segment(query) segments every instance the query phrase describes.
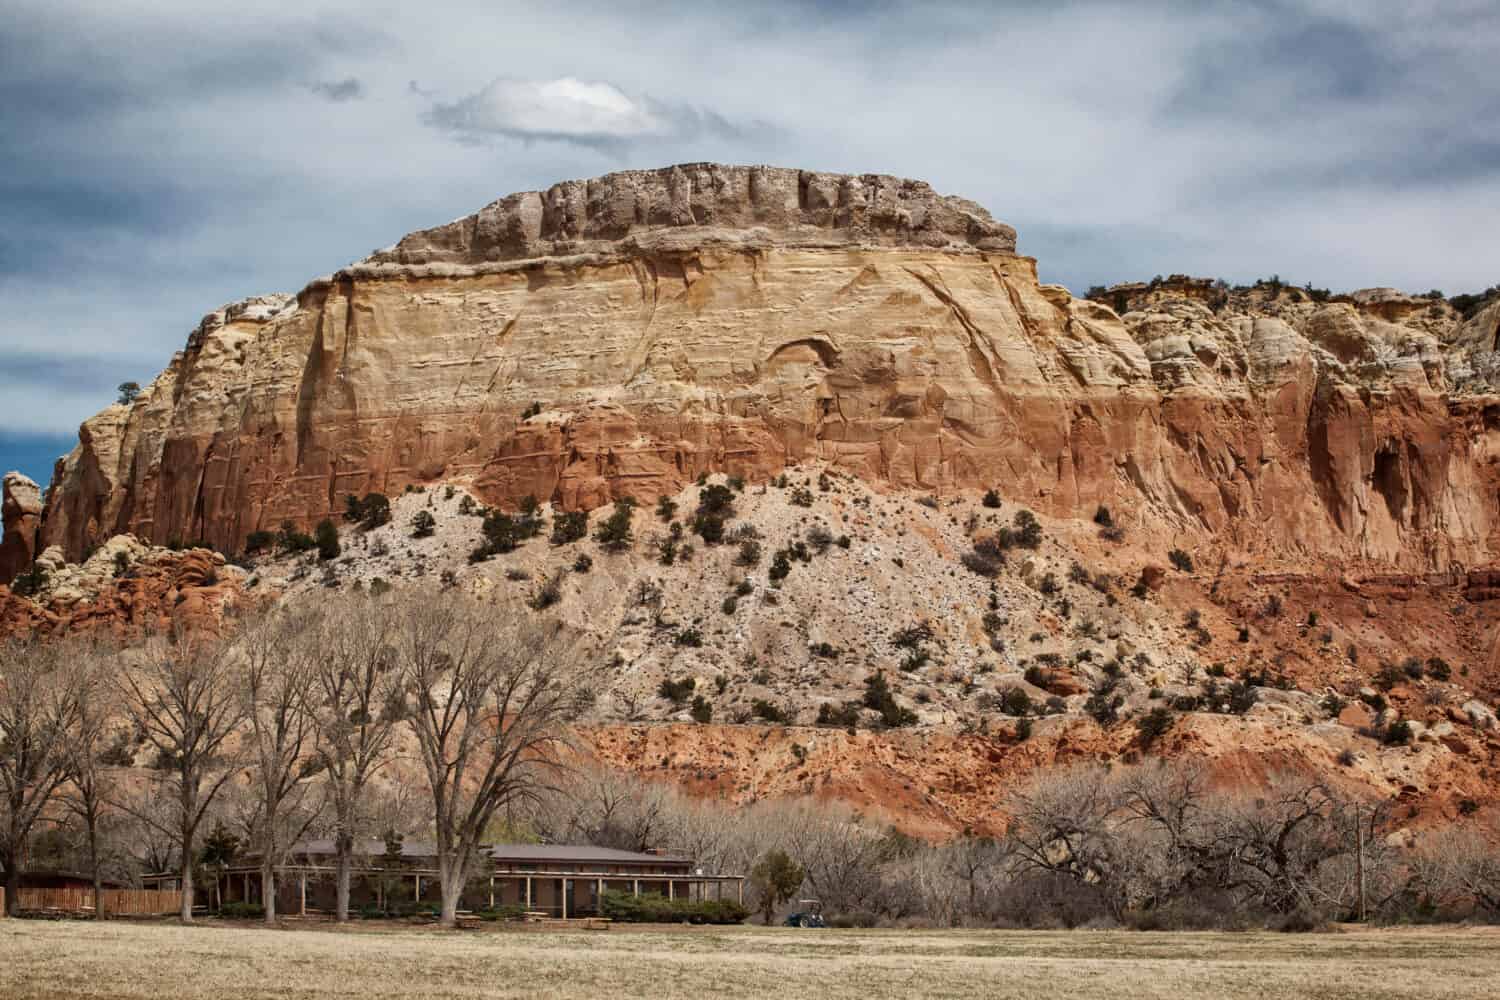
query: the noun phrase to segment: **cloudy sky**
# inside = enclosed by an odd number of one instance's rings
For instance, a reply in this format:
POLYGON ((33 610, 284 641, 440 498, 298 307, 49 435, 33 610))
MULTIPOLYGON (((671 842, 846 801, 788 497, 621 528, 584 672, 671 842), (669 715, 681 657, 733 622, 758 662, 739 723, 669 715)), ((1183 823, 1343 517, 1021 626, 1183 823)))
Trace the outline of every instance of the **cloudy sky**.
POLYGON ((1380 284, 1461 292, 1500 282, 1500 8, 1492 0, 1186 3, 856 3, 849 0, 714 3, 284 2, 208 5, 170 0, 6 0, 0 35, 0 467, 19 467, 42 479, 83 418, 111 400, 117 382, 153 378, 204 312, 247 294, 293 290, 409 231, 463 216, 502 194, 615 170, 705 159, 912 176, 979 201, 1019 230, 1021 251, 1039 257, 1042 277, 1074 288, 1179 271, 1244 280, 1267 274, 1343 289, 1380 284))

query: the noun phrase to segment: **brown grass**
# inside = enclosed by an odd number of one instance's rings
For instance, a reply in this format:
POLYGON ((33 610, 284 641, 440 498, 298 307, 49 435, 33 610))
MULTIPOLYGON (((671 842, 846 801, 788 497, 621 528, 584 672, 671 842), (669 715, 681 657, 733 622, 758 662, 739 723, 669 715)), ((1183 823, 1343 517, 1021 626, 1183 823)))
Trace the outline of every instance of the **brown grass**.
POLYGON ((192 928, 158 923, 41 922, 0 920, 0 995, 10 1000, 50 998, 277 998, 404 996, 439 998, 504 997, 785 997, 872 998, 887 997, 1083 998, 1158 997, 1335 998, 1492 997, 1500 970, 1500 932, 1494 929, 1368 930, 1312 935, 1089 932, 891 931, 805 931, 743 927, 724 929, 616 929, 610 932, 492 930, 451 933, 388 927, 336 931, 326 927, 276 931, 209 923, 192 928))

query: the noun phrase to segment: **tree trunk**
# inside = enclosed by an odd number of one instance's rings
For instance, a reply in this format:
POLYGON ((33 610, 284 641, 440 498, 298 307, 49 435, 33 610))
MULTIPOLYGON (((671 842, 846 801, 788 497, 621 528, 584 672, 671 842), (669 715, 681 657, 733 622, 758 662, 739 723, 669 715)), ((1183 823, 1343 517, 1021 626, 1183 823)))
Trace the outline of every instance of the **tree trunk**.
POLYGON ((98 849, 97 826, 96 821, 90 820, 88 827, 89 849, 93 891, 93 902, 95 919, 101 920, 105 918, 104 909, 102 903, 102 883, 100 869, 98 849))
MULTIPOLYGON (((192 923, 193 900, 194 896, 193 867, 191 849, 184 849, 181 869, 182 874, 180 919, 185 923, 192 923)), ((191 844, 191 838, 184 838, 185 843, 191 844)))
POLYGON ((6 914, 11 917, 17 916, 19 909, 20 876, 19 865, 15 857, 4 858, 6 871, 5 900, 6 914))
POLYGON ((349 921, 349 908, 351 873, 351 847, 343 837, 338 840, 337 851, 336 919, 341 924, 349 921))
POLYGON ((455 928, 457 924, 457 909, 465 880, 465 865, 460 862, 439 858, 439 880, 442 899, 440 925, 446 928, 455 928))
POLYGON ((265 922, 269 925, 274 925, 276 921, 276 883, 273 863, 268 856, 263 858, 261 868, 262 893, 265 922))

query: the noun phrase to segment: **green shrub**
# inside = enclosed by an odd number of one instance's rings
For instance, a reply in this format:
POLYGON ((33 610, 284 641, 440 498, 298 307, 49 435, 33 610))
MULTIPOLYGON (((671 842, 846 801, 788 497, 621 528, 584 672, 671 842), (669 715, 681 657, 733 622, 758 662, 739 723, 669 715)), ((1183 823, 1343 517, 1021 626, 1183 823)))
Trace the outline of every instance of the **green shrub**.
POLYGON ((258 530, 250 533, 246 539, 244 550, 246 554, 260 552, 272 548, 276 540, 275 536, 271 531, 258 530))
POLYGON ((696 680, 692 677, 686 677, 680 680, 664 679, 658 687, 658 695, 675 703, 680 703, 686 700, 693 692, 696 686, 696 680))
POLYGON ((734 924, 743 922, 749 915, 749 910, 733 900, 715 900, 693 901, 677 899, 670 900, 663 896, 652 894, 634 896, 628 893, 606 890, 601 899, 601 911, 605 917, 620 923, 661 923, 734 924))
POLYGON ((1172 565, 1180 571, 1186 573, 1190 573, 1194 571, 1194 564, 1190 555, 1181 549, 1174 548, 1168 552, 1168 558, 1172 565))
POLYGON ((693 648, 699 648, 704 644, 701 632, 696 628, 691 626, 678 631, 673 640, 676 645, 693 648))
POLYGON ((369 530, 388 523, 392 517, 388 498, 382 494, 370 492, 361 499, 351 494, 346 496, 344 519, 359 526, 362 530, 369 530))
POLYGON ((264 917, 264 907, 257 903, 235 901, 223 903, 219 909, 219 917, 227 919, 259 919, 264 917))
POLYGON ((1002 711, 1007 715, 1024 717, 1032 711, 1032 702, 1030 696, 1022 689, 1015 686, 1006 690, 1001 696, 1000 705, 1002 711))
POLYGON ((561 513, 554 518, 550 543, 555 546, 569 544, 584 539, 588 533, 588 513, 584 511, 561 513))
POLYGON ((860 718, 860 705, 855 702, 849 702, 836 706, 826 702, 820 706, 817 721, 817 725, 830 725, 845 728, 852 728, 858 725, 860 718))
POLYGON ((474 911, 474 916, 483 921, 492 922, 518 920, 525 914, 525 907, 518 904, 510 904, 493 908, 485 908, 474 911))
POLYGON ((1150 747, 1173 727, 1177 718, 1169 707, 1158 706, 1136 719, 1136 728, 1139 735, 1140 742, 1143 747, 1150 747))
POLYGON ((426 508, 416 512, 411 521, 412 533, 412 538, 424 538, 433 536, 436 522, 434 517, 426 508))
POLYGON ((752 712, 756 717, 768 722, 786 724, 790 721, 790 716, 784 709, 764 699, 756 699, 752 705, 752 712))
POLYGON ((702 695, 694 697, 691 709, 691 717, 700 724, 707 724, 712 720, 713 712, 713 707, 702 695))
POLYGON ((338 557, 341 551, 337 529, 331 520, 325 519, 318 523, 315 529, 314 538, 318 550, 319 560, 327 561, 338 557))
POLYGON ((602 523, 595 533, 595 540, 609 551, 616 552, 623 551, 629 548, 633 541, 631 530, 631 520, 633 505, 626 500, 616 501, 612 515, 602 523))
POLYGON ((890 728, 897 728, 914 724, 917 720, 915 713, 897 704, 882 671, 878 672, 866 679, 863 700, 864 705, 879 712, 883 723, 890 728))
POLYGON ((992 488, 986 491, 982 499, 983 505, 988 508, 997 509, 1001 507, 1001 499, 997 491, 992 488))

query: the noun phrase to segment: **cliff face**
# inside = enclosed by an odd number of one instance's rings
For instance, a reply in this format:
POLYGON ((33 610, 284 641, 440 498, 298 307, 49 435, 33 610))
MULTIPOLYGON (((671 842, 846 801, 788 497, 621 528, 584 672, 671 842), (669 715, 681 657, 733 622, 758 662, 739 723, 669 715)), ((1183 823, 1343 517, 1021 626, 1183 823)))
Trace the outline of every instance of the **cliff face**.
POLYGON ((18 472, 7 472, 0 481, 0 526, 4 526, 0 538, 0 582, 7 582, 13 579, 30 565, 36 553, 35 546, 42 513, 41 493, 36 483, 18 472))
POLYGON ((1038 282, 1033 260, 1014 254, 1015 234, 974 203, 937 195, 917 181, 694 165, 621 174, 510 196, 465 219, 417 234, 291 296, 251 299, 208 315, 167 369, 129 406, 112 406, 82 425, 79 445, 58 465, 45 516, 44 537, 72 557, 117 532, 238 549, 249 532, 334 515, 344 495, 439 480, 466 482, 487 502, 507 504, 529 493, 571 508, 674 492, 707 470, 764 480, 787 465, 814 459, 887 486, 936 492, 988 486, 1049 514, 1088 517, 1101 502, 1166 535, 1182 533, 1274 563, 1347 563, 1427 570, 1488 563, 1495 547, 1500 402, 1485 395, 1494 342, 1482 324, 1381 297, 1325 304, 1246 296, 1214 306, 1192 288, 1141 288, 1124 313, 1038 282))

